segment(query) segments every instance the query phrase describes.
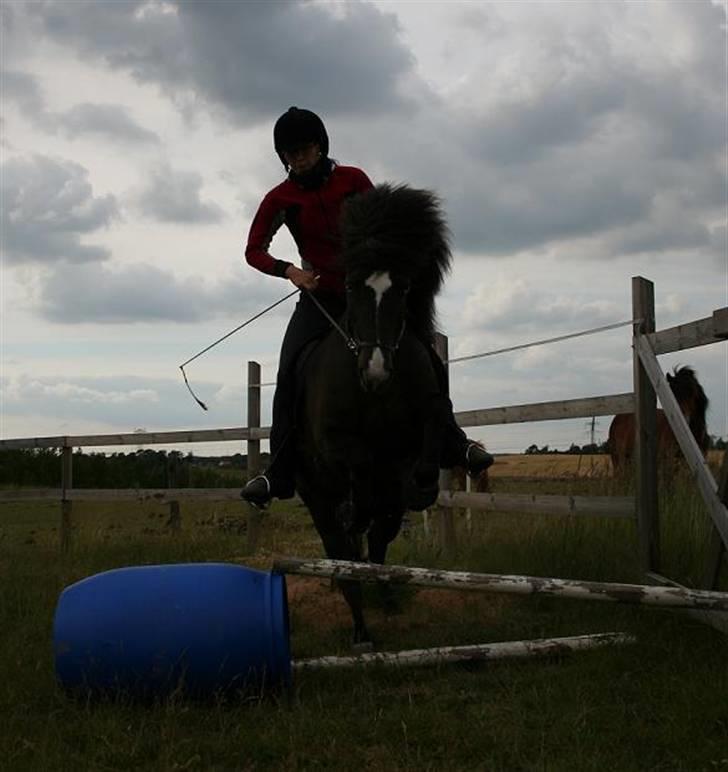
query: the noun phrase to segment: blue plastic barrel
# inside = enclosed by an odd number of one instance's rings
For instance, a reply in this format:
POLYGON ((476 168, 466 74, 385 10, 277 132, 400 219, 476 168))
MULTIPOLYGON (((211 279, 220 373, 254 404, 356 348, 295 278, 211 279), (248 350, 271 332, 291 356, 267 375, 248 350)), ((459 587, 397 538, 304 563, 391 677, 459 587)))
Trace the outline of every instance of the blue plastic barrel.
POLYGON ((291 672, 287 600, 285 576, 229 564, 207 563, 160 565, 122 568, 94 575, 67 587, 60 596, 54 620, 54 645, 56 673, 61 685, 69 690, 112 691, 164 695, 181 686, 186 692, 204 695, 222 691, 290 685, 291 672))

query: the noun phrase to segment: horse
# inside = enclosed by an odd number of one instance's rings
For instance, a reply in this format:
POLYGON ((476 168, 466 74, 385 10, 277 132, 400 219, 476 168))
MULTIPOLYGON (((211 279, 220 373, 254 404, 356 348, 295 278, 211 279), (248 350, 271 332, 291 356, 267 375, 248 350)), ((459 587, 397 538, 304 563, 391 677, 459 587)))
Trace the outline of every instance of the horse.
MULTIPOLYGON (((445 408, 429 346, 436 332, 435 298, 451 265, 448 229, 437 198, 432 192, 401 185, 382 184, 352 198, 344 206, 340 222, 341 258, 346 280, 346 309, 338 325, 331 329, 308 356, 299 374, 300 402, 296 433, 296 488, 313 519, 328 558, 384 563, 387 547, 398 534, 406 510, 423 510, 437 499, 440 451, 445 408)), ((352 613, 354 647, 370 648, 371 639, 363 618, 360 583, 344 580, 339 584, 352 613)))
MULTIPOLYGON (((465 467, 461 466, 456 466, 451 469, 450 490, 454 492, 465 492, 486 493, 490 492, 490 485, 488 469, 485 469, 477 475, 470 477, 470 485, 468 489, 468 480, 469 476, 465 467)), ((472 531, 472 515, 470 506, 464 509, 468 533, 472 531)), ((426 532, 429 526, 428 523, 429 513, 425 512, 425 526, 426 532)), ((461 510, 455 510, 456 513, 461 510)))
MULTIPOLYGON (((451 486, 453 491, 467 491, 467 479, 468 475, 465 467, 457 466, 452 469, 452 477, 451 486)), ((485 469, 475 477, 471 478, 470 488, 470 492, 476 492, 481 493, 490 492, 490 484, 489 480, 488 469, 485 469)))
MULTIPOLYGON (((706 413, 708 405, 708 399, 692 368, 687 366, 675 367, 672 374, 667 373, 667 380, 696 441, 702 453, 706 457, 709 444, 709 437, 706 426, 706 413)), ((630 469, 635 446, 635 417, 633 413, 617 414, 609 427, 608 446, 615 475, 626 474, 630 469)), ((679 446, 663 410, 658 408, 656 418, 658 455, 664 462, 673 463, 679 456, 679 446)))

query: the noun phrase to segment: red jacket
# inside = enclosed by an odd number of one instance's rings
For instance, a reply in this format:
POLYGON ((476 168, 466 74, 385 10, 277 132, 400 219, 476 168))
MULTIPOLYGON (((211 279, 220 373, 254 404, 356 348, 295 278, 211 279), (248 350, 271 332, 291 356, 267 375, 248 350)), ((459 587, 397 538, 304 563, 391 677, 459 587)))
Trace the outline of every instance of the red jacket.
POLYGON ((288 179, 274 188, 264 197, 252 222, 245 254, 248 264, 268 275, 282 276, 290 263, 274 258, 268 251, 274 235, 282 225, 286 225, 297 245, 303 267, 320 274, 319 287, 322 291, 344 293, 344 273, 338 262, 340 244, 338 224, 342 204, 348 197, 372 188, 373 184, 362 170, 355 167, 335 165, 327 180, 316 190, 305 189, 288 179))

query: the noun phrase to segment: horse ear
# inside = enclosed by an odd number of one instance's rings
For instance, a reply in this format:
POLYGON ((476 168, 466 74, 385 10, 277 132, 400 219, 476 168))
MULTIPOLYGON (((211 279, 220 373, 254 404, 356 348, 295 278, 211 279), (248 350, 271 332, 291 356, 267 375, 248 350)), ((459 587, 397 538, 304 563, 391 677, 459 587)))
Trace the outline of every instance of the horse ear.
POLYGON ((666 377, 668 384, 672 384, 673 381, 675 376, 674 376, 668 372, 667 374, 666 372, 666 377))

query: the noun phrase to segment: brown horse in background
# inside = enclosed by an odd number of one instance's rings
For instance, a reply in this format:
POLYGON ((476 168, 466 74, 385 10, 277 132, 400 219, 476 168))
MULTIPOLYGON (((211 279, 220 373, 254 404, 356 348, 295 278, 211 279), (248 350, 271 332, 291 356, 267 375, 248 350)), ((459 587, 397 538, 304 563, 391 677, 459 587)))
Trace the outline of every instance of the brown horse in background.
MULTIPOLYGON (((454 492, 463 492, 467 491, 467 483, 468 477, 467 470, 461 466, 456 466, 451 469, 450 490, 454 492)), ((470 492, 485 493, 490 492, 488 469, 485 469, 475 477, 470 477, 470 492)), ((471 531, 471 512, 470 508, 458 509, 453 512, 465 512, 468 531, 471 531)), ((429 512, 425 509, 424 514, 425 532, 428 533, 428 522, 429 512)))
MULTIPOLYGON (((691 367, 684 366, 673 370, 673 374, 668 373, 666 377, 681 410, 687 421, 699 447, 705 457, 709 444, 709 437, 706 427, 706 415, 708 400, 702 387, 698 381, 695 372, 691 367)), ((608 445, 615 475, 630 472, 635 445, 635 415, 630 413, 616 415, 609 428, 608 445)), ((664 461, 673 461, 680 456, 679 446, 663 410, 657 409, 656 421, 658 457, 664 461)))
MULTIPOLYGON (((452 476, 451 490, 455 491, 466 491, 467 487, 467 473, 464 467, 457 466, 451 470, 452 476)), ((480 492, 478 493, 490 492, 488 470, 486 469, 474 478, 471 478, 471 492, 480 492)))

